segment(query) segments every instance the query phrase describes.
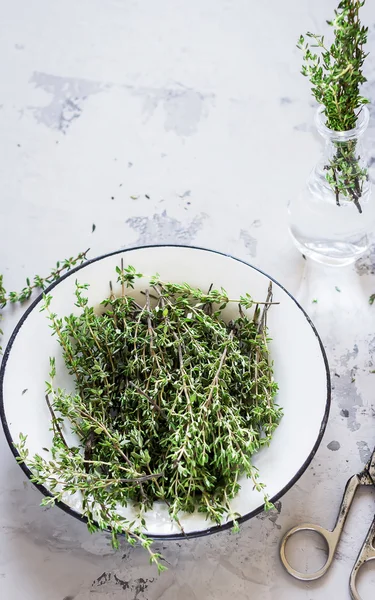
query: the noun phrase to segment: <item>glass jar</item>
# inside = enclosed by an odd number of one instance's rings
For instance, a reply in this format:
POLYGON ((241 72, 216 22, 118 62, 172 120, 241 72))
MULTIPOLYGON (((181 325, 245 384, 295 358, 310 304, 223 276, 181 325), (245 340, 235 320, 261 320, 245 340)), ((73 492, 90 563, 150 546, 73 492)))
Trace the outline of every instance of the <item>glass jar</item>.
POLYGON ((309 177, 305 188, 300 196, 288 204, 289 222, 289 230, 295 244, 302 254, 324 264, 335 266, 343 266, 354 262, 368 250, 370 243, 370 236, 375 226, 375 204, 371 196, 371 185, 368 173, 368 166, 362 147, 362 137, 368 125, 369 112, 366 106, 362 106, 354 129, 342 132, 329 129, 325 123, 324 106, 318 109, 315 120, 318 131, 325 140, 325 150, 309 177))

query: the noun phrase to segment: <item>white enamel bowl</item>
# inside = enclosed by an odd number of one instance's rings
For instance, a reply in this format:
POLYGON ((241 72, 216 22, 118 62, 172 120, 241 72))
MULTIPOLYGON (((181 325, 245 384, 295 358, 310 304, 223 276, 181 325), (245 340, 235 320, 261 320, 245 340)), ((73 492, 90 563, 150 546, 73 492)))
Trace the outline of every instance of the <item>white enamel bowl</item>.
MULTIPOLYGON (((327 422, 330 402, 330 386, 327 360, 317 332, 306 314, 291 295, 276 282, 273 283, 274 300, 281 304, 270 308, 268 322, 271 339, 271 351, 275 367, 275 378, 279 385, 278 403, 283 407, 284 416, 272 439, 270 446, 257 454, 254 461, 260 472, 260 477, 273 501, 277 500, 297 481, 312 459, 319 445, 327 422)), ((132 265, 147 276, 158 272, 165 281, 185 282, 206 290, 212 282, 217 287, 224 287, 232 299, 248 292, 259 301, 265 300, 270 277, 250 265, 226 255, 204 249, 180 246, 163 245, 137 248, 118 252, 89 261, 63 277, 47 290, 52 296, 51 309, 62 317, 78 310, 74 305, 75 280, 90 284, 88 294, 90 303, 95 306, 108 295, 109 280, 116 281, 115 269, 123 258, 125 265, 132 265)), ((6 436, 13 453, 18 456, 12 441, 18 441, 20 431, 27 435, 27 446, 31 455, 35 453, 47 455, 42 448, 51 446, 50 417, 45 400, 45 382, 48 378, 50 356, 55 356, 58 375, 56 385, 72 390, 73 382, 65 370, 58 341, 51 335, 46 314, 40 311, 41 301, 40 296, 29 308, 15 329, 4 355, 0 376, 0 410, 6 436)), ((181 535, 178 526, 170 520, 166 506, 156 503, 153 510, 146 513, 147 533, 153 537, 173 538, 181 535)), ((242 478, 240 491, 232 503, 233 510, 241 515, 243 520, 253 517, 263 509, 262 495, 255 491, 250 480, 242 478)), ((196 536, 213 532, 231 525, 225 519, 220 527, 206 520, 204 515, 196 513, 191 515, 180 514, 180 520, 187 535, 196 536)), ((81 498, 77 495, 66 495, 59 506, 73 516, 82 519, 81 498)), ((129 507, 120 511, 133 520, 134 509, 129 507)), ((144 289, 146 281, 140 280, 137 284, 139 290, 144 289)), ((23 469, 30 478, 31 472, 22 464, 23 469)), ((43 494, 48 494, 48 490, 39 487, 43 494)))

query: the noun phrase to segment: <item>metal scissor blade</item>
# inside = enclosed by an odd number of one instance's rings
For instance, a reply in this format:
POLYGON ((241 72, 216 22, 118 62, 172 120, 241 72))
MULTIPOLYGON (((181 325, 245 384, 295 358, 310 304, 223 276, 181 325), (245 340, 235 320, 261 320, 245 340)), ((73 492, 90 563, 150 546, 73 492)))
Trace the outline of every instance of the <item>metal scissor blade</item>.
POLYGON ((358 477, 360 481, 361 485, 375 485, 375 448, 370 458, 362 472, 358 473, 358 477))

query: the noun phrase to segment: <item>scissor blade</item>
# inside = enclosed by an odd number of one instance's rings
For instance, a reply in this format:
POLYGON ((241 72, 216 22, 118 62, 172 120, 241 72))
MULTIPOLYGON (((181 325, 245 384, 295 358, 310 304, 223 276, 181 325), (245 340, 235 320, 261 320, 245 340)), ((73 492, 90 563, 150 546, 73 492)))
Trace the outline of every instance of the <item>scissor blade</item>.
POLYGON ((375 479, 372 479, 368 471, 364 470, 357 475, 360 485, 369 486, 375 486, 375 479))
POLYGON ((358 475, 362 485, 374 485, 375 487, 375 447, 374 450, 372 454, 363 471, 360 473, 358 475))

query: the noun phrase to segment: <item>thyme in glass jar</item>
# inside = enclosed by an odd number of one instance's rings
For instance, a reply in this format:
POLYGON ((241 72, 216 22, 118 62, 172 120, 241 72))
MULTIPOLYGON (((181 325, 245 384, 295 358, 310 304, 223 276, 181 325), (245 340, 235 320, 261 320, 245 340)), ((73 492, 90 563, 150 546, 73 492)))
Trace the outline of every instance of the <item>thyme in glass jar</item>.
MULTIPOLYGON (((82 494, 82 508, 90 530, 110 529, 115 548, 118 534, 123 533, 131 544, 138 539, 150 554, 150 560, 163 570, 159 553, 154 553, 144 531, 144 513, 156 501, 166 502, 170 514, 180 527, 179 514, 197 510, 218 524, 225 516, 233 521, 236 529, 238 515, 233 513, 230 502, 240 489, 239 478, 243 473, 251 479, 256 490, 262 491, 264 487, 251 460, 252 455, 269 442, 281 416, 281 410, 274 401, 277 390, 269 354, 267 330, 267 313, 272 303, 272 285, 264 302, 255 304, 248 294, 231 301, 224 289, 211 289, 206 293, 187 284, 165 283, 157 275, 151 278, 142 304, 126 293, 142 275, 132 267, 116 269, 122 294, 116 296, 111 288, 110 297, 103 301, 99 312, 89 305, 85 285, 76 283, 76 303, 81 313, 61 318, 52 311, 52 296, 45 296, 43 310, 47 311, 53 334, 57 336, 68 371, 75 379, 76 390, 74 394, 54 387, 55 361, 51 359, 51 380, 47 385, 47 402, 52 421, 53 441, 49 459, 39 455, 29 458, 25 436, 21 434, 18 449, 21 458, 31 469, 34 481, 47 487, 52 493, 42 504, 50 504, 78 491, 82 494), (118 506, 126 506, 131 501, 139 507, 139 518, 131 522, 119 515, 118 506), (222 312, 230 302, 238 303, 238 316, 227 324, 223 319, 222 312), (68 444, 66 432, 67 424, 79 439, 79 445, 68 444), (244 312, 252 306, 255 310, 251 319, 244 312)), ((263 490, 266 509, 271 506, 263 490)))
MULTIPOLYGON (((347 131, 355 128, 361 108, 370 101, 360 94, 360 87, 366 80, 362 70, 366 54, 363 48, 367 41, 368 28, 362 25, 359 16, 360 8, 365 4, 365 0, 342 0, 335 11, 334 19, 326 22, 334 29, 334 42, 330 45, 325 44, 323 35, 318 35, 308 32, 305 36, 312 41, 306 42, 304 36, 300 36, 298 47, 304 51, 302 74, 310 79, 312 86, 312 93, 318 102, 323 105, 327 128, 336 131, 347 131)), ((326 167, 326 178, 335 194, 336 204, 340 206, 340 195, 354 202, 359 212, 362 212, 360 201, 364 185, 368 178, 368 169, 360 165, 360 158, 356 151, 356 138, 345 141, 335 141, 336 152, 326 167)))

